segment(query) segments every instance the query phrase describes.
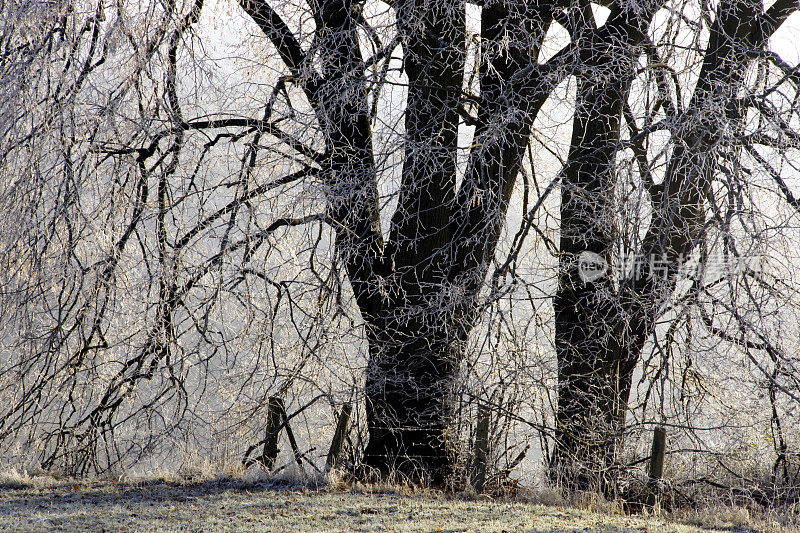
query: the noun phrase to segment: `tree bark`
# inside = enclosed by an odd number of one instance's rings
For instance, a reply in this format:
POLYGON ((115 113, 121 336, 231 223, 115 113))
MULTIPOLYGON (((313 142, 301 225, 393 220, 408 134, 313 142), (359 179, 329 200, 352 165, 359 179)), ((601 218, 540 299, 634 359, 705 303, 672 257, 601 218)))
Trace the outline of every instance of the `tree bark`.
MULTIPOLYGON (((458 0, 442 21, 441 2, 420 18, 431 28, 423 37, 415 34, 411 23, 404 38, 408 53, 409 97, 402 187, 386 252, 394 271, 386 279, 398 288, 384 302, 381 313, 368 324, 370 356, 366 380, 367 414, 370 439, 365 452, 364 463, 384 476, 394 472, 416 481, 425 480, 442 487, 453 470, 453 458, 448 442, 452 385, 457 376, 464 346, 480 314, 478 297, 496 248, 534 118, 547 97, 552 80, 539 76, 536 56, 550 19, 532 7, 510 13, 508 4, 498 3, 483 11, 482 26, 484 61, 480 74, 480 100, 474 144, 481 146, 471 156, 463 183, 456 194, 456 147, 464 54, 463 18, 452 16, 455 11, 463 14, 464 4, 458 0), (508 32, 514 32, 528 39, 508 44, 508 32)), ((412 21, 416 15, 404 6, 397 12, 412 21)))
POLYGON ((742 108, 734 103, 753 51, 762 47, 788 13, 787 2, 776 3, 765 14, 758 3, 747 0, 726 0, 717 7, 717 15, 711 27, 709 45, 688 112, 679 118, 683 122, 663 183, 652 194, 653 219, 638 251, 644 270, 631 280, 619 280, 616 288, 610 281, 611 273, 591 281, 581 280, 577 269, 581 253, 593 252, 610 266, 614 235, 612 205, 608 200, 614 189, 612 166, 614 154, 619 148, 619 122, 622 104, 627 96, 627 84, 635 69, 631 53, 644 37, 641 31, 618 28, 612 14, 606 26, 622 45, 604 38, 582 49, 600 51, 599 55, 582 57, 582 64, 596 67, 587 77, 580 77, 570 156, 564 175, 561 212, 561 245, 559 287, 554 301, 559 392, 556 420, 556 441, 550 467, 550 477, 570 490, 598 490, 613 494, 615 461, 620 448, 634 371, 648 335, 652 334, 661 305, 674 289, 679 266, 701 239, 705 221, 704 202, 714 173, 717 149, 727 124, 735 125, 742 120, 742 108))
MULTIPOLYGON (((596 29, 588 25, 593 19, 584 20, 573 32, 573 39, 581 43, 580 69, 577 76, 577 97, 570 152, 562 183, 559 283, 554 300, 556 353, 558 362, 558 396, 554 450, 549 465, 550 479, 569 490, 600 490, 607 493, 613 490, 613 467, 640 341, 638 331, 631 332, 626 318, 627 308, 612 280, 610 268, 616 235, 614 207, 614 157, 618 147, 621 112, 635 68, 638 48, 645 36, 636 19, 617 9, 602 28, 596 29), (593 262, 601 269, 595 274, 580 268, 593 262)), ((648 20, 646 13, 641 20, 648 20)))
POLYGON ((427 483, 437 486, 445 486, 452 471, 453 457, 448 447, 447 432, 450 420, 450 391, 457 369, 459 354, 451 348, 446 335, 406 328, 388 335, 381 335, 370 342, 370 361, 367 371, 365 392, 367 421, 370 438, 365 451, 363 463, 384 478, 394 475, 409 481, 427 483))

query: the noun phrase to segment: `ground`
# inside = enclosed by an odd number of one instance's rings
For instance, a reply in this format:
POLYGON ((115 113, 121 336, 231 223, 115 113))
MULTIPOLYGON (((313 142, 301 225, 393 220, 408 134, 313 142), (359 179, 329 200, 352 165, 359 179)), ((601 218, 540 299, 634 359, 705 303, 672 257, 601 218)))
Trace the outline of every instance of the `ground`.
MULTIPOLYGON (((103 481, 61 481, 45 483, 0 483, 0 531, 182 531, 191 532, 232 531, 319 532, 342 531, 427 531, 433 532, 568 531, 572 530, 605 532, 640 531, 686 532, 702 530, 696 526, 674 523, 654 517, 615 515, 571 508, 502 501, 464 496, 447 496, 435 493, 413 494, 388 490, 316 490, 280 487, 266 483, 244 483, 240 481, 206 481, 197 483, 158 481, 132 483, 103 481)), ((727 530, 742 531, 734 524, 729 524, 727 530)))

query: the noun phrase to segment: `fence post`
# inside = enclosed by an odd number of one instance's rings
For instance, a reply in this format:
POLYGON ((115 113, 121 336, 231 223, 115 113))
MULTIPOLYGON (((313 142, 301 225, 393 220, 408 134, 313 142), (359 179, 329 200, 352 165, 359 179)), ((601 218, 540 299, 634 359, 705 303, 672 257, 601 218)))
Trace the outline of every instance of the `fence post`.
POLYGON ((473 487, 477 493, 482 493, 485 487, 489 438, 490 412, 489 407, 481 403, 478 407, 478 412, 476 428, 474 459, 474 470, 473 487))
POLYGON ((279 431, 284 420, 284 406, 281 398, 271 395, 268 399, 268 407, 265 442, 261 459, 261 462, 267 470, 273 470, 279 451, 278 445, 279 431))
POLYGON ((659 494, 659 482, 663 476, 666 442, 666 432, 664 427, 660 426, 654 429, 654 433, 649 468, 648 505, 652 507, 656 504, 659 494))
POLYGON ((330 471, 338 462, 352 411, 352 404, 349 403, 344 405, 338 419, 331 445, 327 456, 326 465, 326 471, 330 471))

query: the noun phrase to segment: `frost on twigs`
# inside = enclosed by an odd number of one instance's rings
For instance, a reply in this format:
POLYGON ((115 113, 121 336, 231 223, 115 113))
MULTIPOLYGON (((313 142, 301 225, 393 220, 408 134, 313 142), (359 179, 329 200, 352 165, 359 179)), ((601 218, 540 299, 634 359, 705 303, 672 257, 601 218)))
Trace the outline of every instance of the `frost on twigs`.
POLYGON ((261 463, 269 475, 322 479, 331 467, 348 476, 508 495, 539 482, 573 494, 599 489, 606 499, 622 498, 634 480, 645 479, 654 426, 667 431, 663 481, 687 488, 685 502, 700 500, 709 487, 764 506, 788 509, 798 502, 798 272, 798 88, 795 2, 738 0, 578 3, 440 0, 362 1, 26 1, 7 2, 0 25, 0 230, 0 469, 36 464, 45 472, 82 476, 154 471, 205 479, 261 463), (346 428, 336 431, 344 411, 353 412, 346 428), (280 419, 269 415, 278 401, 284 407, 280 419))

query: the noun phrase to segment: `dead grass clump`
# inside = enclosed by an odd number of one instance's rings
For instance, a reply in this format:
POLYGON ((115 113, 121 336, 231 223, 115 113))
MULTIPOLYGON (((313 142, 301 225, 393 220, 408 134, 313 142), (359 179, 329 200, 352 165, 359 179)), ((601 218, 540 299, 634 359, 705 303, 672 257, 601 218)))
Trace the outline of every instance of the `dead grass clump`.
POLYGON ((56 478, 50 475, 32 472, 25 470, 10 469, 0 472, 0 490, 7 489, 42 489, 56 486, 60 481, 56 478))
POLYGON ((680 509, 669 513, 668 517, 672 520, 700 527, 706 529, 723 529, 742 532, 749 531, 764 533, 779 533, 800 532, 800 514, 758 510, 746 507, 717 505, 695 509, 680 509))

